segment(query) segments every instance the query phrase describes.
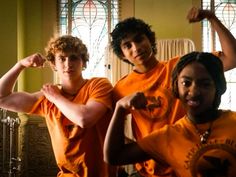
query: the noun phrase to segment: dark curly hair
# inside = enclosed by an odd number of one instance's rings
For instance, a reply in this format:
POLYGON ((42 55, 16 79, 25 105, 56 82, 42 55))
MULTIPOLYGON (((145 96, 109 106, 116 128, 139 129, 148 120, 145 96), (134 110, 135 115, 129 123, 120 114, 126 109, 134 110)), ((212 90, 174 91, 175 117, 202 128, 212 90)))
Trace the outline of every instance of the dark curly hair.
POLYGON ((54 63, 55 59, 55 55, 58 51, 63 52, 70 52, 72 51, 77 53, 81 58, 82 59, 84 68, 86 68, 88 60, 89 60, 89 55, 87 49, 87 47, 83 44, 82 40, 77 37, 76 37, 69 35, 64 35, 59 37, 53 38, 49 41, 47 47, 45 48, 47 60, 53 63, 54 63))
MULTIPOLYGON (((151 26, 144 22, 143 20, 134 18, 135 17, 130 17, 132 18, 128 18, 118 23, 115 27, 111 34, 112 39, 111 44, 111 46, 115 54, 121 59, 122 59, 123 55, 123 53, 120 46, 121 45, 121 41, 126 38, 129 34, 135 34, 142 35, 142 34, 146 35, 150 42, 152 47, 153 53, 156 54, 157 52, 156 44, 155 31, 154 33, 151 29, 151 26)), ((123 60, 125 61, 129 63, 127 60, 123 60)))
POLYGON ((216 56, 211 53, 203 52, 192 52, 188 54, 181 57, 179 61, 176 65, 172 72, 172 91, 175 97, 179 98, 178 86, 177 84, 178 80, 178 76, 185 66, 195 61, 202 64, 206 69, 208 71, 214 82, 216 87, 216 94, 215 99, 213 105, 214 108, 218 108, 221 101, 221 96, 226 90, 226 83, 222 61, 216 56))

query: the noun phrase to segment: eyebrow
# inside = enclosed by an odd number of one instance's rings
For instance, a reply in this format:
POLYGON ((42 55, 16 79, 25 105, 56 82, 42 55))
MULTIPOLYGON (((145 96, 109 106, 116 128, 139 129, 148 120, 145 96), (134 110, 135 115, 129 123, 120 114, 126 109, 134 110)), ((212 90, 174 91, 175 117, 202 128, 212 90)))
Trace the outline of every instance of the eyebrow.
MULTIPOLYGON (((196 80, 207 81, 212 81, 214 80, 210 77, 206 77, 204 78, 198 79, 196 80)), ((186 79, 193 80, 193 78, 188 76, 183 75, 183 76, 180 77, 180 80, 182 78, 186 79)))
POLYGON ((129 40, 125 40, 128 38, 122 39, 121 44, 122 45, 123 45, 130 42, 130 41, 134 41, 135 39, 144 35, 145 34, 140 34, 138 33, 136 34, 131 37, 129 37, 129 40))

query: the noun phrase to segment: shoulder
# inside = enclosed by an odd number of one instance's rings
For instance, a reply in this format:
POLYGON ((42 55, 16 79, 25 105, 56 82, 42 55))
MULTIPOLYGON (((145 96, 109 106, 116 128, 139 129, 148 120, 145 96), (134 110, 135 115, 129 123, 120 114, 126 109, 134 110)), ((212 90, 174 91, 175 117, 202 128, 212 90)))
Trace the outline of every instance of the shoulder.
POLYGON ((94 77, 88 80, 87 81, 87 85, 94 86, 100 86, 98 87, 102 86, 111 87, 112 89, 112 84, 111 83, 107 78, 103 77, 94 77))
POLYGON ((171 71, 172 69, 177 63, 181 57, 182 56, 177 56, 173 57, 169 59, 166 61, 159 61, 159 66, 162 66, 160 67, 158 68, 161 69, 159 68, 165 69, 163 68, 168 69, 171 71))
POLYGON ((132 71, 132 72, 124 76, 117 81, 114 86, 114 92, 119 92, 128 86, 130 87, 135 85, 137 84, 137 80, 140 80, 140 76, 136 76, 138 75, 132 71))
POLYGON ((95 82, 95 83, 98 82, 111 84, 109 80, 107 79, 109 78, 101 77, 94 77, 90 79, 87 80, 92 83, 95 82))
POLYGON ((131 72, 123 76, 116 82, 115 87, 118 85, 122 84, 123 83, 128 81, 126 80, 130 80, 132 78, 133 79, 136 75, 134 71, 131 71, 131 72))
POLYGON ((177 63, 178 61, 181 57, 182 56, 176 56, 171 58, 170 58, 166 61, 158 61, 161 63, 165 65, 168 65, 177 63))
POLYGON ((188 127, 190 126, 190 125, 186 118, 184 117, 181 118, 173 124, 169 125, 169 124, 164 126, 164 127, 160 129, 164 134, 168 134, 169 135, 179 133, 183 131, 188 127))
POLYGON ((173 133, 174 133, 184 130, 184 129, 186 126, 187 122, 184 117, 183 117, 173 124, 169 125, 171 124, 167 124, 165 125, 161 128, 157 130, 156 130, 149 135, 153 135, 154 137, 156 136, 160 136, 164 137, 169 136, 173 133))
POLYGON ((220 118, 231 118, 236 119, 236 112, 231 110, 220 110, 220 118))

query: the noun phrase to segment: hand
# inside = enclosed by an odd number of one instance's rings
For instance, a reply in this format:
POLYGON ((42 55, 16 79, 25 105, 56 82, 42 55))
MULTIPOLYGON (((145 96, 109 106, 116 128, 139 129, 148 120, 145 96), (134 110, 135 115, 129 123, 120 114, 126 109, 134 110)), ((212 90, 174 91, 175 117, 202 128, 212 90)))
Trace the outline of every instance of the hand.
POLYGON ((46 60, 41 54, 37 53, 32 55, 31 55, 19 61, 21 65, 28 68, 29 67, 43 67, 44 64, 46 60))
POLYGON ((124 97, 117 102, 120 106, 126 109, 142 109, 146 108, 147 102, 147 100, 144 94, 145 93, 140 92, 136 92, 136 93, 129 95, 125 97, 124 97))
POLYGON ((188 13, 187 18, 190 23, 194 22, 198 22, 204 19, 205 18, 209 19, 215 16, 213 12, 209 10, 204 10, 194 7, 193 8, 192 7, 188 13))
POLYGON ((61 95, 61 94, 60 90, 57 85, 48 84, 44 84, 42 88, 41 89, 41 90, 46 98, 51 102, 53 103, 56 98, 59 98, 57 97, 61 95))

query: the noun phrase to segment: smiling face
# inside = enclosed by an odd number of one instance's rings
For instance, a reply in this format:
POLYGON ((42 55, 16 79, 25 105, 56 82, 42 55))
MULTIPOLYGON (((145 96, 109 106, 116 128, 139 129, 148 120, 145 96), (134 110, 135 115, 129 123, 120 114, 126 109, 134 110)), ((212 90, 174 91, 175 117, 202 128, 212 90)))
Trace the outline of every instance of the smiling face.
POLYGON ((178 89, 179 97, 185 107, 186 110, 188 115, 192 117, 196 117, 196 116, 200 115, 206 111, 212 109, 215 98, 216 93, 216 89, 214 81, 209 73, 206 69, 201 63, 195 61, 186 65, 179 74, 177 80, 178 78, 177 85, 178 89))
POLYGON ((153 53, 151 44, 149 40, 145 34, 140 35, 138 34, 131 34, 121 41, 121 45, 120 46, 123 53, 123 58, 127 60, 135 66, 141 65, 145 65, 150 59, 154 57, 154 53, 153 53))

